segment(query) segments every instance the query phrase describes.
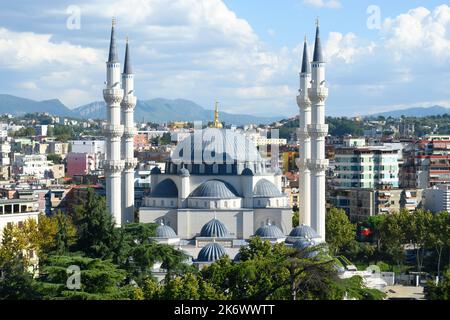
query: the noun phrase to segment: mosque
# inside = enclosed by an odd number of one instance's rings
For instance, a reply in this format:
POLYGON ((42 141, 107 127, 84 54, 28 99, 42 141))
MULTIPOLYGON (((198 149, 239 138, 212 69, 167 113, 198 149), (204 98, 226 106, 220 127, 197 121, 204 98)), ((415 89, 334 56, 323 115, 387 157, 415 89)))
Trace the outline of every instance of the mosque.
MULTIPOLYGON (((325 86, 325 70, 319 34, 319 25, 317 25, 313 62, 308 60, 308 49, 305 41, 298 102, 300 110, 300 149, 305 151, 299 161, 303 203, 301 217, 303 224, 296 228, 292 229, 292 211, 286 195, 282 193, 281 183, 282 171, 278 168, 271 168, 252 142, 240 133, 222 127, 216 106, 214 122, 209 128, 196 130, 185 139, 179 143, 166 163, 163 171, 156 166, 151 172, 151 194, 144 198, 139 213, 139 223, 158 223, 156 241, 176 246, 190 255, 193 261, 200 266, 214 262, 222 256, 227 255, 231 258, 237 258, 240 247, 245 246, 252 237, 258 236, 273 243, 283 242, 298 247, 308 246, 321 242, 325 239, 324 223, 325 219, 325 170, 326 166, 324 138, 328 129, 324 122, 324 103, 328 92, 325 86)), ((107 140, 107 152, 105 166, 107 197, 108 207, 118 225, 132 221, 134 191, 129 174, 136 164, 133 154, 131 141, 135 134, 133 113, 136 102, 128 43, 126 48, 125 65, 121 84, 120 77, 120 66, 117 56, 113 22, 109 58, 107 65, 107 84, 104 95, 108 110, 108 124, 105 129, 107 140)))

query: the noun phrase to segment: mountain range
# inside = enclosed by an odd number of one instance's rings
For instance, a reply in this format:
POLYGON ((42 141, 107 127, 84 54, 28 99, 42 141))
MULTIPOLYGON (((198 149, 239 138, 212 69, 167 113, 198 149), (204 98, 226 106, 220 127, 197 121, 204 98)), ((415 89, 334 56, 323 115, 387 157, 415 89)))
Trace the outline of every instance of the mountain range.
POLYGON ((441 115, 446 114, 450 114, 450 108, 436 105, 431 107, 418 107, 410 108, 399 110, 389 111, 370 115, 367 117, 376 117, 381 116, 385 117, 400 118, 401 116, 412 117, 421 117, 441 115))
MULTIPOLYGON (((36 101, 5 94, 0 94, 0 114, 8 113, 17 116, 35 112, 46 112, 55 116, 68 117, 87 119, 106 119, 106 104, 102 101, 94 102, 72 109, 70 109, 57 99, 42 101, 36 101)), ((157 123, 162 123, 172 121, 201 121, 205 122, 212 121, 214 117, 214 111, 206 109, 192 101, 181 99, 172 100, 160 98, 148 100, 138 100, 135 112, 135 121, 145 121, 157 123)), ((220 120, 228 124, 241 125, 250 123, 263 124, 268 124, 280 120, 284 116, 274 117, 264 117, 242 114, 234 114, 220 111, 220 120)))

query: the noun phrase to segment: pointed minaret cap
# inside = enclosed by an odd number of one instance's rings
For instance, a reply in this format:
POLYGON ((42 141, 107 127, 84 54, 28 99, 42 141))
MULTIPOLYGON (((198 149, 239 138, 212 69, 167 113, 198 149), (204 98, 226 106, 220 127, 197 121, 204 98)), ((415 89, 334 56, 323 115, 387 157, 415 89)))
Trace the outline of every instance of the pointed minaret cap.
POLYGON ((119 62, 116 44, 115 39, 115 28, 116 20, 114 17, 112 20, 111 36, 110 45, 108 62, 111 63, 115 63, 119 62))
POLYGON ((311 73, 311 67, 309 57, 307 39, 305 34, 304 46, 302 63, 301 72, 302 73, 311 73))
POLYGON ((133 73, 131 63, 130 53, 129 48, 129 41, 127 36, 126 41, 126 47, 125 56, 124 69, 123 73, 126 74, 131 74, 133 73))
POLYGON ((316 32, 315 45, 314 49, 313 62, 325 62, 323 56, 322 48, 320 38, 320 28, 319 19, 317 19, 316 24, 316 32))

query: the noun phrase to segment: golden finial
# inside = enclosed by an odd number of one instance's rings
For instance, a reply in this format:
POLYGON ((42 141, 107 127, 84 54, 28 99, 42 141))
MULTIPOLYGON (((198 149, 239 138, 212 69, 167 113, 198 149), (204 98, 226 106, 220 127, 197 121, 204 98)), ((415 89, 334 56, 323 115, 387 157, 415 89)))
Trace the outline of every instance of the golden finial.
POLYGON ((116 24, 116 19, 114 16, 112 19, 112 26, 114 27, 116 24))
POLYGON ((304 38, 304 42, 307 42, 307 36, 305 32, 304 38))
POLYGON ((318 16, 316 19, 316 27, 319 27, 320 25, 320 21, 318 16))
POLYGON ((219 119, 218 102, 216 99, 215 103, 214 120, 214 121, 211 127, 213 128, 217 128, 221 129, 223 126, 219 119))
POLYGON ((129 41, 129 38, 127 34, 126 38, 126 42, 128 45, 129 41))

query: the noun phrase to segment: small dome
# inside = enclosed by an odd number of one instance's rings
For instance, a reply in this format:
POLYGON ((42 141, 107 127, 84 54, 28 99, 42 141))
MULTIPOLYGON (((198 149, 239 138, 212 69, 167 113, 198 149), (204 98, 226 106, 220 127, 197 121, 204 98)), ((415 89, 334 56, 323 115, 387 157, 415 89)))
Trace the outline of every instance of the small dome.
POLYGON ((311 227, 303 224, 293 229, 289 235, 291 237, 301 237, 307 239, 314 239, 321 238, 320 235, 311 227))
POLYGON ((166 179, 158 184, 156 186, 152 191, 151 193, 151 197, 158 198, 177 198, 178 196, 178 189, 175 183, 170 179, 166 179))
POLYGON ((238 198, 238 194, 232 185, 226 182, 219 180, 210 180, 205 182, 198 187, 191 193, 190 197, 199 198, 229 199, 238 198))
POLYGON ((254 176, 254 175, 253 171, 249 168, 245 168, 242 172, 241 175, 246 176, 254 176))
MULTIPOLYGON (((317 242, 313 240, 309 240, 305 238, 300 238, 300 239, 295 242, 294 241, 293 247, 301 250, 305 250, 311 247, 313 247, 317 245, 318 244, 317 242)), ((315 257, 319 254, 319 250, 314 250, 308 251, 307 250, 306 257, 310 258, 314 258, 315 257)))
POLYGON ((308 240, 305 238, 300 238, 300 239, 295 242, 294 241, 293 247, 296 248, 301 249, 305 249, 314 245, 312 241, 308 240))
POLYGON ((183 168, 179 170, 179 175, 182 177, 189 177, 190 175, 190 173, 188 169, 184 168, 183 168))
POLYGON ((255 236, 258 236, 262 238, 284 238, 285 236, 280 228, 275 225, 269 225, 271 224, 261 227, 256 231, 255 236))
POLYGON ((217 219, 213 219, 203 226, 201 230, 200 236, 203 237, 209 237, 214 238, 212 237, 223 238, 229 238, 230 234, 228 230, 224 224, 218 220, 217 219))
POLYGON ((177 238, 177 236, 174 230, 169 226, 163 224, 159 226, 158 226, 156 230, 156 237, 159 238, 166 239, 170 239, 177 238))
POLYGON ((226 255, 226 252, 223 246, 217 243, 210 243, 208 244, 202 248, 198 255, 198 259, 196 259, 200 262, 214 262, 218 260, 222 257, 226 255))
POLYGON ((273 183, 265 179, 261 179, 263 180, 258 181, 254 189, 254 197, 262 197, 267 198, 282 197, 283 195, 273 183))
POLYGON ((279 168, 277 168, 274 173, 276 175, 274 176, 279 176, 283 175, 283 173, 281 169, 279 168))
POLYGON ((151 171, 151 174, 161 174, 161 169, 159 167, 155 166, 151 171))

